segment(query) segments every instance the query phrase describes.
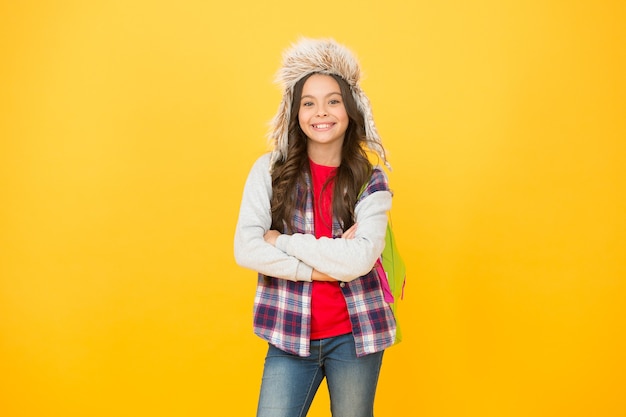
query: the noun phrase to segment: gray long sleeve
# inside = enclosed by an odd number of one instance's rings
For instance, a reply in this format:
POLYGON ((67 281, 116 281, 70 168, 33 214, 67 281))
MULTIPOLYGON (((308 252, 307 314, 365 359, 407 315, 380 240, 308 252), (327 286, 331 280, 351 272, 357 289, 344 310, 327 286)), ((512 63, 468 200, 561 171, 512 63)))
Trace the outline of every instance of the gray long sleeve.
POLYGON ((364 198, 355 209, 357 228, 354 239, 317 238, 313 235, 305 234, 282 235, 277 239, 275 247, 265 242, 263 236, 271 226, 271 216, 270 203, 272 190, 269 169, 269 153, 257 160, 250 172, 244 190, 235 237, 235 257, 238 264, 273 277, 304 281, 311 281, 312 268, 342 281, 350 281, 368 273, 383 250, 387 223, 387 212, 391 207, 391 193, 387 191, 378 191, 364 198))

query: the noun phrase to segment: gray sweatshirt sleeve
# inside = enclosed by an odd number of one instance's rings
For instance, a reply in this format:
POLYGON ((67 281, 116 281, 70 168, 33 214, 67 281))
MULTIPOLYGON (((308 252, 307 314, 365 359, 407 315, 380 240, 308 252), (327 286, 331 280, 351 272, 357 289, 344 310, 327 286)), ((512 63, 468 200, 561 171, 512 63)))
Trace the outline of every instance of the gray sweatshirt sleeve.
POLYGON ((388 191, 378 191, 364 198, 355 208, 355 214, 357 226, 355 239, 341 239, 322 238, 316 239, 314 235, 306 234, 280 235, 275 245, 287 254, 291 255, 317 270, 341 281, 350 281, 370 272, 384 248, 388 217, 387 212, 391 207, 392 194, 388 191))
POLYGON ((263 236, 271 228, 271 212, 270 203, 272 191, 269 167, 269 153, 257 159, 249 174, 244 188, 234 240, 234 253, 237 264, 269 276, 297 281, 311 281, 312 267, 302 261, 264 241, 263 236))

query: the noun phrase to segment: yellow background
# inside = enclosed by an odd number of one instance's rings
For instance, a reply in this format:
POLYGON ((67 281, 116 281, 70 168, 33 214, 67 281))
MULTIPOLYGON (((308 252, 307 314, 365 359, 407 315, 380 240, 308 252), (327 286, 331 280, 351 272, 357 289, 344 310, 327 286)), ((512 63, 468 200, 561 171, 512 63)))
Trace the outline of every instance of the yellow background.
MULTIPOLYGON (((243 182, 254 159, 268 148, 264 135, 281 95, 272 82, 283 49, 299 36, 331 36, 355 50, 368 76, 362 84, 373 102, 377 125, 391 154, 394 228, 408 267, 407 295, 401 306, 405 341, 387 352, 376 403, 377 415, 440 417, 626 416, 626 52, 626 8, 623 1, 301 1, 4 1, 0 7, 0 416, 247 416, 254 415, 265 346, 250 330, 255 274, 234 265, 232 239, 243 182)), ((328 416, 328 395, 321 391, 309 415, 328 416)))

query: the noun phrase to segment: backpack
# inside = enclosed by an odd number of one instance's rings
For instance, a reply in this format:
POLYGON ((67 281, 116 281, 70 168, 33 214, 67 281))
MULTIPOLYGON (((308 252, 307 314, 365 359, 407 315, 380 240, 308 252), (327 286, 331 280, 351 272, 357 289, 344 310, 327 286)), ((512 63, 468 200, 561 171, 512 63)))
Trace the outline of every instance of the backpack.
MULTIPOLYGON (((388 215, 388 219, 385 240, 385 246, 381 254, 374 267, 380 280, 384 295, 384 300, 390 305, 396 321, 396 335, 394 344, 399 343, 402 339, 402 333, 400 327, 397 313, 399 300, 403 299, 406 280, 406 267, 397 247, 392 227, 390 215, 388 215)), ((359 199, 368 185, 367 184, 364 184, 359 194, 359 199)))
POLYGON ((396 334, 395 343, 399 343, 402 339, 402 334, 398 319, 397 313, 399 300, 403 299, 406 280, 406 269, 405 264, 398 250, 390 219, 388 219, 387 228, 385 239, 385 246, 380 258, 376 262, 375 268, 380 279, 384 294, 385 301, 389 303, 396 320, 396 334))

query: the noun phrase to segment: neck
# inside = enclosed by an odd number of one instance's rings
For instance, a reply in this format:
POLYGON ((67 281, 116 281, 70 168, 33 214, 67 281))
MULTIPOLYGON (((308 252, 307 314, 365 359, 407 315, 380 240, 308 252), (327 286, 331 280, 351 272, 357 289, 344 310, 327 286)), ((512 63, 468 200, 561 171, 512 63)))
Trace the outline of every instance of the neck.
POLYGON ((309 144, 307 148, 308 157, 315 163, 319 165, 334 167, 338 167, 341 163, 341 147, 337 148, 338 147, 330 145, 322 146, 313 144, 309 144))

